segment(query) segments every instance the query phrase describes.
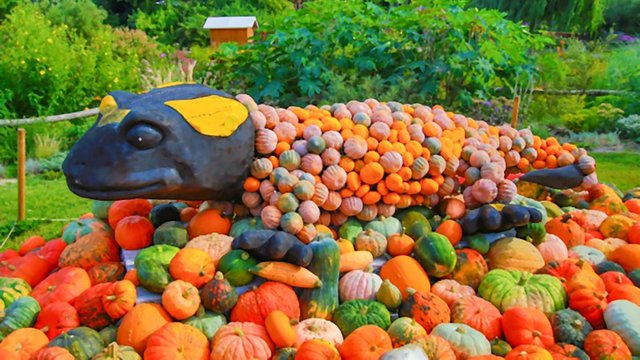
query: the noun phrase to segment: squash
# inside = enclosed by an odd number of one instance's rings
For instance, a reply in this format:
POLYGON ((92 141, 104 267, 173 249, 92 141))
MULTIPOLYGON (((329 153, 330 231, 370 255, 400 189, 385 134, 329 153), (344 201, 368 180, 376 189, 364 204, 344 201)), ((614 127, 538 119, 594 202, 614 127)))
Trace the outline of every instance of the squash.
POLYGON ((337 325, 345 337, 352 333, 356 329, 365 325, 375 325, 386 330, 390 324, 390 314, 384 305, 375 301, 365 300, 351 300, 343 303, 335 310, 332 321, 337 325))
POLYGON ((128 346, 123 346, 119 345, 115 342, 110 342, 104 350, 93 357, 92 360, 142 360, 142 358, 132 347, 128 346))
POLYGON ((542 347, 533 345, 520 345, 511 350, 505 357, 505 360, 550 360, 554 359, 549 351, 542 347))
POLYGON ((236 305, 238 298, 237 290, 229 284, 229 283, 224 277, 221 272, 217 272, 214 278, 203 287, 200 292, 200 297, 205 308, 215 313, 222 314, 227 312, 233 308, 236 305))
POLYGON ((141 285, 148 290, 157 293, 162 293, 164 287, 170 283, 172 279, 169 270, 170 262, 180 249, 176 247, 168 245, 154 245, 141 250, 136 256, 135 261, 135 267, 137 271, 137 275, 141 285))
POLYGON ((61 238, 66 244, 70 244, 74 242, 81 237, 95 231, 107 231, 107 232, 111 230, 108 225, 101 221, 95 218, 88 218, 86 219, 79 219, 67 224, 64 228, 62 234, 61 238))
POLYGON ((152 224, 156 228, 162 225, 163 223, 171 221, 180 221, 180 210, 172 203, 161 203, 153 207, 149 214, 149 219, 152 224))
POLYGON ((541 255, 534 245, 526 241, 516 238, 505 238, 493 243, 487 257, 490 269, 517 270, 530 272, 534 272, 543 267, 545 263, 541 255))
POLYGON ((182 222, 174 221, 171 221, 164 223, 157 228, 153 234, 153 238, 152 241, 154 245, 160 245, 162 244, 174 246, 179 248, 183 248, 189 240, 188 233, 186 229, 186 224, 182 222))
POLYGON ((410 288, 407 290, 408 296, 402 302, 398 312, 400 316, 413 318, 429 332, 438 324, 449 322, 450 318, 450 309, 444 301, 434 294, 427 292, 417 292, 410 288))
POLYGON ((258 259, 263 260, 286 261, 298 265, 306 267, 311 262, 313 255, 311 248, 294 236, 286 232, 269 230, 257 230, 255 231, 248 231, 235 238, 231 244, 232 248, 245 250, 258 259))
POLYGON ((356 250, 361 251, 370 251, 373 257, 378 257, 384 254, 386 250, 387 246, 387 240, 384 234, 381 233, 374 230, 369 229, 365 230, 357 235, 354 245, 356 250))
POLYGON ((623 240, 627 240, 628 235, 630 228, 634 225, 636 221, 626 216, 618 214, 616 214, 608 217, 603 221, 598 229, 601 234, 606 238, 611 238, 609 237, 618 238, 623 240))
POLYGON ((294 329, 288 316, 279 310, 275 310, 270 313, 265 320, 265 327, 271 339, 278 348, 286 347, 290 347, 294 345, 296 341, 296 334, 294 329))
POLYGON ((4 277, 0 277, 0 309, 5 309, 10 306, 12 302, 21 297, 26 296, 30 294, 32 290, 30 285, 24 280, 20 278, 4 277))
POLYGON ((504 312, 502 319, 502 325, 506 339, 511 346, 528 345, 534 345, 544 347, 549 346, 555 343, 552 326, 545 314, 536 308, 518 307, 514 307, 504 312))
POLYGON ((193 238, 186 244, 185 248, 197 248, 203 250, 211 256, 215 266, 218 266, 218 263, 222 256, 231 251, 233 238, 228 236, 216 233, 203 235, 193 238))
POLYGON ((575 346, 575 345, 563 343, 558 343, 547 347, 546 350, 549 351, 554 359, 576 358, 579 360, 590 360, 588 355, 580 348, 575 346))
POLYGON ((124 266, 121 262, 104 262, 106 263, 99 264, 91 268, 88 272, 92 285, 109 282, 114 282, 120 280, 122 280, 125 274, 126 270, 124 266))
POLYGON ((75 358, 77 360, 88 360, 92 358, 103 350, 105 346, 98 332, 90 328, 84 327, 79 327, 61 334, 50 341, 49 346, 55 346, 67 349, 75 358))
POLYGON ((32 326, 36 321, 38 314, 41 310, 40 306, 36 300, 29 296, 25 296, 16 300, 0 313, 0 341, 6 337, 11 333, 21 328, 26 328, 32 326))
POLYGON ((604 321, 603 312, 608 303, 607 298, 607 294, 604 289, 582 288, 577 290, 570 292, 569 301, 569 307, 582 315, 591 324, 593 328, 598 329, 604 327, 604 321))
POLYGON ((455 280, 462 285, 466 285, 476 290, 484 276, 489 270, 486 262, 483 256, 475 250, 466 248, 456 250, 456 258, 457 256, 456 264, 452 272, 446 277, 455 280))
POLYGON ((453 350, 457 357, 463 359, 475 356, 487 355, 491 355, 491 346, 489 342, 482 333, 464 324, 443 323, 436 326, 433 330, 431 334, 432 335, 438 336, 450 343, 453 350))
POLYGON ((113 202, 114 201, 109 201, 93 200, 92 205, 92 212, 95 218, 97 218, 103 221, 108 221, 108 214, 109 208, 113 202))
POLYGON ((341 257, 338 246, 334 240, 329 238, 324 239, 312 242, 308 245, 313 251, 313 257, 311 262, 307 268, 321 279, 322 286, 312 289, 302 289, 299 296, 301 315, 302 319, 313 318, 320 318, 330 320, 335 310, 338 306, 339 298, 339 277, 341 257))
POLYGON ((0 344, 0 356, 4 359, 10 360, 15 359, 25 360, 30 359, 33 354, 44 347, 49 343, 49 340, 43 332, 39 330, 31 328, 23 328, 15 331, 8 335, 0 344))
POLYGON ((493 340, 502 336, 502 326, 501 322, 502 316, 499 310, 491 303, 477 296, 469 296, 460 298, 453 303, 451 307, 451 321, 455 323, 463 323, 482 333, 488 340, 493 340))
POLYGON ((83 326, 98 330, 109 325, 112 321, 111 317, 106 312, 103 305, 103 298, 112 287, 112 283, 102 283, 94 286, 84 291, 74 302, 74 306, 77 312, 80 323, 83 326))
POLYGON ((611 215, 623 213, 627 211, 627 210, 620 196, 610 187, 604 184, 597 184, 597 185, 589 189, 589 194, 590 200, 589 205, 589 209, 595 210, 599 210, 610 216, 611 215))
POLYGON ((285 262, 273 261, 266 261, 257 264, 249 269, 250 272, 265 279, 280 282, 290 286, 302 288, 316 288, 322 286, 322 283, 316 275, 307 269, 303 267, 285 262))
POLYGON ((407 289, 411 288, 419 292, 430 292, 430 283, 427 274, 422 266, 413 257, 402 255, 393 258, 386 262, 380 269, 380 277, 384 280, 388 280, 401 291, 403 299, 408 296, 407 289))
POLYGON ((135 286, 130 280, 122 280, 111 284, 111 286, 106 289, 101 299, 103 307, 107 315, 113 319, 119 319, 131 310, 135 304, 137 296, 137 291, 135 286))
POLYGON ((414 249, 414 256, 430 276, 438 277, 442 277, 452 272, 455 266, 457 259, 455 251, 453 247, 445 235, 435 233, 431 233, 418 239, 415 244, 414 249))
MULTIPOLYGON (((229 236, 235 238, 239 236, 243 233, 247 231, 264 229, 261 221, 259 218, 249 217, 250 218, 241 219, 234 222, 233 223, 230 229, 229 236)), ((267 160, 265 159, 258 159, 261 160, 267 160)), ((266 161, 270 164, 272 163, 266 161)))
POLYGON ((72 305, 64 302, 53 302, 44 307, 39 313, 34 327, 45 332, 50 339, 51 339, 66 331, 80 326, 77 311, 72 305))
POLYGON ((256 260, 247 252, 239 249, 235 249, 224 255, 220 260, 218 264, 218 270, 222 272, 229 283, 233 286, 242 286, 248 284, 253 280, 254 276, 249 270, 249 269, 257 264, 256 260))
POLYGON ((240 295, 236 304, 232 309, 230 318, 232 322, 252 322, 262 326, 267 315, 276 309, 282 311, 291 319, 300 319, 300 305, 295 293, 290 286, 278 282, 268 281, 263 283, 258 287, 250 290, 240 295))
POLYGON ((566 298, 566 294, 561 282, 553 276, 544 274, 536 275, 529 273, 516 270, 506 270, 496 269, 490 271, 483 279, 478 289, 478 295, 493 304, 503 312, 514 307, 535 307, 542 311, 546 314, 550 315, 557 311, 565 308, 566 298))
POLYGON ((402 294, 398 288, 392 283, 387 279, 382 282, 382 283, 378 291, 375 296, 375 300, 385 305, 387 309, 391 311, 397 309, 401 305, 402 299, 402 294))
POLYGON ((320 339, 328 342, 336 346, 341 345, 344 340, 340 329, 332 322, 324 319, 316 318, 310 318, 303 320, 294 326, 296 337, 295 347, 299 347, 303 343, 308 340, 315 339, 320 339))
POLYGON ((551 234, 546 234, 545 241, 537 245, 537 248, 546 264, 550 263, 552 261, 562 261, 568 257, 568 250, 564 242, 560 238, 555 235, 551 234))
POLYGON ((585 241, 585 232, 579 224, 573 220, 573 216, 570 214, 565 214, 560 217, 550 219, 545 225, 546 232, 558 236, 565 244, 569 248, 578 245, 583 245, 585 241))
POLYGON ((404 359, 419 360, 428 360, 428 358, 422 347, 416 344, 408 344, 401 347, 385 352, 379 360, 400 360, 404 359))
POLYGON ((200 303, 200 297, 197 288, 190 283, 180 280, 175 280, 168 284, 165 288, 162 294, 162 304, 165 309, 174 319, 183 320, 195 314, 199 307, 200 303))
POLYGON ((587 246, 583 245, 573 246, 570 250, 572 258, 576 258, 581 259, 589 263, 591 266, 596 267, 600 263, 606 261, 605 255, 600 251, 594 248, 587 246))
POLYGON ((203 306, 199 306, 197 313, 183 321, 184 324, 189 325, 197 329, 205 335, 207 339, 211 340, 219 328, 227 324, 225 316, 221 314, 216 314, 212 312, 206 311, 203 306))
POLYGON ((148 359, 169 360, 181 358, 199 360, 208 360, 210 355, 209 342, 206 336, 193 327, 180 323, 173 322, 165 325, 156 331, 149 337, 146 348, 144 352, 144 358, 148 359))
POLYGON ((445 279, 437 282, 431 287, 431 292, 439 297, 445 301, 450 308, 455 301, 459 299, 475 295, 475 291, 471 287, 464 285, 459 284, 456 280, 445 279))
POLYGON ((401 234, 403 231, 403 225, 400 220, 399 220, 394 217, 388 217, 380 216, 378 219, 370 222, 364 227, 364 230, 373 230, 382 234, 387 238, 395 234, 401 234))
POLYGON ((362 325, 349 334, 340 347, 340 357, 344 360, 377 360, 386 352, 392 349, 392 342, 389 336, 384 330, 377 326, 373 325, 362 325))
POLYGON ((115 342, 116 342, 117 336, 117 329, 114 325, 110 325, 100 330, 99 333, 104 343, 105 344, 109 344, 115 342))
POLYGON ((87 271, 100 263, 112 261, 119 261, 119 249, 117 244, 109 232, 92 232, 77 239, 76 242, 65 247, 60 256, 58 264, 60 268, 73 266, 82 268, 87 271))
POLYGON ((608 305, 604 312, 604 318, 608 329, 613 331, 621 337, 634 355, 635 356, 640 356, 640 330, 637 325, 640 320, 640 307, 637 305, 627 300, 615 300, 608 304, 608 305))
POLYGON ((173 279, 185 281, 200 289, 203 286, 213 278, 215 274, 215 265, 208 253, 196 248, 186 248, 178 251, 169 264, 169 273, 173 279))
POLYGON ((300 345, 296 353, 296 359, 301 360, 315 360, 319 359, 326 360, 340 360, 340 356, 338 351, 335 346, 330 343, 323 340, 317 339, 312 339, 314 340, 309 340, 300 345))
POLYGON ((365 270, 373 261, 373 255, 368 251, 354 251, 346 253, 341 253, 339 263, 339 272, 346 272, 356 270, 365 270))
POLYGON ((584 347, 585 352, 589 355, 589 358, 593 360, 616 359, 625 359, 630 360, 632 355, 629 348, 618 334, 610 330, 595 330, 586 336, 584 347))
POLYGON ((433 335, 427 335, 429 336, 422 337, 414 341, 414 344, 419 345, 427 355, 428 359, 453 360, 457 359, 456 355, 450 343, 441 337, 433 335))
POLYGON ((266 330, 263 326, 249 322, 232 322, 220 328, 214 337, 212 344, 211 359, 222 360, 269 360, 275 349, 273 344, 268 335, 266 330))
POLYGON ((621 265, 625 271, 630 272, 636 269, 640 268, 640 244, 627 244, 629 245, 624 245, 617 248, 612 252, 610 260, 615 262, 621 265))
POLYGON ((31 355, 31 360, 74 360, 73 355, 67 350, 63 348, 57 347, 44 347, 39 350, 35 352, 31 355))
POLYGON ((363 227, 358 220, 354 218, 351 218, 341 225, 338 230, 338 237, 349 240, 352 243, 354 243, 356 238, 359 233, 363 231, 363 227))
POLYGON ((387 330, 394 348, 400 347, 411 342, 415 339, 427 335, 426 330, 418 323, 414 319, 406 317, 400 317, 392 322, 387 330))
POLYGON ((344 275, 339 282, 339 296, 341 302, 357 299, 374 300, 382 282, 381 278, 376 274, 359 270, 354 270, 344 275))
POLYGON ((491 351, 493 355, 499 356, 503 357, 507 355, 512 349, 511 345, 507 342, 503 340, 499 339, 495 339, 490 341, 491 347, 491 351))
POLYGON ((144 353, 148 339, 154 332, 166 324, 171 322, 171 318, 159 304, 145 303, 137 305, 123 317, 117 332, 117 343, 121 345, 125 345, 133 347, 139 353, 144 353))
POLYGON ((575 311, 570 309, 564 309, 554 313, 551 317, 551 325, 553 329, 554 337, 557 342, 571 344, 582 348, 586 337, 593 329, 589 322, 581 315, 575 311))

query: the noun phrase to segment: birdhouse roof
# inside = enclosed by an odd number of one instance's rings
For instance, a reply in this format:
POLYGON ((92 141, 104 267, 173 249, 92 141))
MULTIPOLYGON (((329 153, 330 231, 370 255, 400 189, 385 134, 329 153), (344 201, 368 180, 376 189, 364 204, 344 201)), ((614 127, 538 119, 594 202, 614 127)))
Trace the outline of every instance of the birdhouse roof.
POLYGON ((255 16, 230 16, 228 17, 209 17, 207 18, 203 27, 205 29, 232 29, 253 28, 257 28, 258 24, 257 20, 255 16))

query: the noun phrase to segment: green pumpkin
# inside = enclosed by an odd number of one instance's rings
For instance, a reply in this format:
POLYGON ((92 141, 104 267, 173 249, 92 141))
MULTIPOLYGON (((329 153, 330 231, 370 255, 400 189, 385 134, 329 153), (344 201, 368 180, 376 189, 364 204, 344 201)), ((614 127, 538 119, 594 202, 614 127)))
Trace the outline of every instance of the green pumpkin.
POLYGON ((560 280, 550 275, 542 274, 538 275, 534 275, 528 272, 516 270, 510 270, 494 269, 486 274, 479 286, 478 291, 478 295, 496 306, 502 312, 514 307, 534 307, 540 310, 549 316, 555 312, 564 309, 567 298, 565 291, 560 280))
POLYGON ((401 305, 402 299, 402 294, 400 290, 392 283, 386 278, 381 285, 376 295, 376 301, 377 301, 383 304, 391 311, 397 309, 401 305))
POLYGON ((589 322, 581 315, 577 312, 570 309, 563 309, 553 314, 550 319, 554 334, 555 340, 558 342, 571 344, 582 348, 586 337, 593 329, 589 322))
POLYGON ((218 264, 218 270, 222 272, 229 283, 233 286, 242 286, 248 284, 254 279, 254 275, 248 270, 257 264, 256 260, 246 251, 240 249, 236 249, 230 251, 221 258, 218 264))
POLYGON ((205 308, 215 313, 220 314, 225 313, 233 308, 237 302, 238 298, 237 290, 224 278, 222 272, 218 271, 212 280, 207 283, 200 291, 201 300, 205 308))
POLYGON ((102 352, 105 346, 99 333, 91 328, 85 327, 79 327, 61 334, 50 341, 49 347, 55 346, 65 348, 74 356, 76 360, 89 360, 101 352, 102 352))
POLYGON ((595 270, 597 274, 602 274, 606 272, 612 271, 617 272, 624 274, 626 274, 625 270, 618 264, 612 261, 602 261, 596 265, 594 270, 595 270))
POLYGON ((399 234, 403 232, 403 226, 401 222, 397 219, 393 217, 386 217, 380 216, 377 220, 371 221, 364 227, 364 230, 373 230, 378 232, 382 234, 387 238, 394 234, 399 234))
POLYGON ((25 296, 16 300, 6 309, 0 313, 0 341, 12 332, 21 328, 31 327, 34 324, 41 309, 41 307, 35 299, 29 296, 25 296))
POLYGON ((114 201, 108 201, 94 200, 92 204, 92 212, 95 217, 105 222, 109 221, 108 220, 108 214, 109 208, 113 202, 114 201))
POLYGON ((490 341, 491 347, 491 353, 494 355, 504 357, 512 350, 512 348, 509 343, 503 340, 499 339, 495 339, 490 341))
POLYGON ((179 250, 179 248, 168 245, 154 245, 143 249, 138 253, 135 259, 135 266, 140 284, 147 290, 157 293, 162 293, 165 287, 173 280, 168 270, 170 262, 179 250))
POLYGON ((313 256, 312 261, 306 268, 312 272, 321 280, 322 286, 310 289, 300 289, 299 297, 301 312, 301 319, 313 318, 319 318, 331 320, 333 314, 339 303, 339 293, 338 289, 339 281, 339 269, 340 255, 339 248, 336 242, 333 238, 327 238, 320 240, 311 242, 308 246, 312 248, 313 256))
POLYGON ((247 231, 254 230, 260 230, 265 229, 260 218, 250 217, 249 218, 245 218, 234 222, 230 230, 229 235, 233 238, 235 238, 247 231))
POLYGON ((102 230, 106 231, 110 231, 110 228, 107 224, 100 220, 95 218, 85 218, 76 220, 66 225, 62 234, 62 238, 65 243, 70 244, 76 241, 77 239, 94 231, 98 231, 102 230))
POLYGON ((352 332, 359 327, 366 325, 375 325, 385 330, 390 326, 390 314, 384 305, 376 301, 358 299, 344 302, 337 308, 333 315, 333 321, 341 331, 345 338, 352 332))
POLYGON ((100 330, 99 333, 104 342, 105 346, 110 344, 111 343, 116 341, 117 332, 117 328, 113 325, 110 325, 100 330))
POLYGON ((628 277, 633 283, 636 287, 640 287, 640 268, 633 270, 627 274, 628 277))
POLYGON ((338 232, 339 237, 345 239, 349 240, 353 244, 355 241, 355 239, 360 232, 364 230, 361 224, 357 219, 353 218, 349 218, 348 220, 339 227, 338 232))
POLYGON ((391 339, 394 348, 413 342, 414 339, 427 335, 426 331, 415 319, 407 317, 400 317, 392 322, 387 331, 391 339))
POLYGON ((218 329, 227 324, 225 316, 220 314, 215 314, 211 312, 206 311, 201 305, 197 312, 194 316, 190 317, 183 321, 184 324, 192 326, 197 329, 201 331, 210 341, 218 330, 218 329))
POLYGON ((491 344, 482 333, 465 324, 453 323, 441 323, 432 330, 431 335, 439 336, 449 342, 459 358, 467 358, 475 356, 487 355, 491 355, 491 344))
POLYGON ((546 233, 545 224, 541 222, 537 223, 528 223, 527 225, 516 228, 518 238, 524 239, 531 242, 535 245, 542 243, 546 237, 546 233))
POLYGON ((189 241, 188 232, 186 228, 186 224, 178 221, 168 221, 159 226, 155 231, 153 235, 153 244, 158 245, 169 245, 174 246, 178 248, 183 248, 187 243, 189 241))
POLYGON ((432 229, 431 225, 428 219, 421 213, 416 211, 413 211, 406 214, 403 218, 401 223, 405 234, 409 236, 414 240, 416 240, 431 233, 432 229))
POLYGON ((17 299, 31 294, 32 288, 26 281, 21 278, 0 277, 0 309, 6 309, 17 299))
POLYGON ((438 277, 442 277, 452 272, 457 262, 457 257, 453 247, 445 235, 437 233, 431 233, 422 237, 415 243, 414 250, 414 256, 430 276, 438 277))
POLYGON ((271 359, 272 360, 294 360, 296 356, 297 352, 297 348, 281 348, 280 350, 279 348, 271 359))
POLYGON ((142 360, 142 357, 137 353, 133 347, 129 346, 119 345, 115 341, 108 344, 107 348, 93 357, 92 360, 142 360))
POLYGON ((632 302, 627 300, 616 300, 611 302, 610 302, 604 312, 604 318, 607 329, 616 332, 624 341, 631 351, 634 356, 640 356, 640 327, 637 325, 640 324, 640 307, 632 302))
POLYGON ((407 208, 396 211, 394 217, 401 221, 401 222, 404 227, 405 222, 404 218, 408 215, 412 213, 418 213, 422 215, 426 220, 433 218, 436 214, 433 208, 431 208, 424 206, 412 206, 407 208))

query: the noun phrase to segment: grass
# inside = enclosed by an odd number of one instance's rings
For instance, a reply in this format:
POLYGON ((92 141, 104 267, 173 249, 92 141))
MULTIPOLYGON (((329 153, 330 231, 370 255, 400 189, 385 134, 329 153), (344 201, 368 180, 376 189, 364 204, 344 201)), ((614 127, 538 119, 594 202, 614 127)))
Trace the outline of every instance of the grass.
MULTIPOLYGON (((22 241, 32 235, 39 235, 49 239, 60 236, 61 228, 67 221, 42 221, 34 219, 74 219, 91 210, 91 200, 80 198, 69 191, 64 178, 52 180, 47 180, 40 176, 28 177, 27 184, 27 221, 18 223, 12 235, 3 248, 17 248, 22 241)), ((623 191, 640 186, 640 154, 634 153, 600 153, 591 155, 596 159, 598 167, 598 175, 601 182, 609 182, 614 184, 623 191)), ((13 183, 0 186, 0 241, 4 240, 15 222, 17 210, 17 185, 13 183)))

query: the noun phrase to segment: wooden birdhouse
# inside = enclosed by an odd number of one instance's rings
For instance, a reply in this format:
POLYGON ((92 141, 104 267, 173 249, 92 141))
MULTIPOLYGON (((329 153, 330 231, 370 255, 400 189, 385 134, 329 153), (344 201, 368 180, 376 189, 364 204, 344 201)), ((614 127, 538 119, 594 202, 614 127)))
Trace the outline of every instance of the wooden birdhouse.
POLYGON ((210 43, 212 48, 217 48, 220 44, 228 42, 235 42, 241 45, 246 44, 249 40, 250 37, 254 35, 254 30, 258 28, 258 23, 256 17, 252 16, 231 16, 227 17, 208 17, 203 27, 205 29, 209 29, 210 33, 210 43))

